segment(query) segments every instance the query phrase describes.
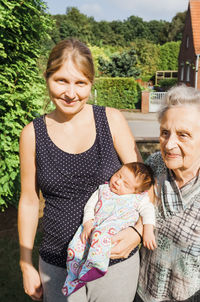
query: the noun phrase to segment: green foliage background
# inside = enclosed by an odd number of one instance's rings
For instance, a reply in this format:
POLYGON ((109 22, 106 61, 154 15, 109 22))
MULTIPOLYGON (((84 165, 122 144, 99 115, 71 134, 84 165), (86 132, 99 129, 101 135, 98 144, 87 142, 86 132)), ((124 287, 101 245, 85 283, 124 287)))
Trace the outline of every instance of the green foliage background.
POLYGON ((167 90, 172 87, 176 85, 177 83, 177 79, 173 78, 171 79, 163 79, 159 81, 159 86, 165 90, 167 90))
POLYGON ((136 66, 140 71, 142 79, 143 78, 145 77, 150 78, 154 75, 157 70, 160 63, 160 45, 155 44, 145 39, 135 39, 132 43, 132 47, 134 48, 137 58, 136 66))
POLYGON ((178 70, 178 57, 180 46, 180 41, 175 42, 171 41, 173 42, 168 42, 161 46, 160 47, 160 60, 159 67, 158 65, 159 70, 178 70))
POLYGON ((140 106, 141 92, 141 88, 136 81, 132 78, 117 78, 119 77, 109 78, 104 77, 102 78, 97 78, 94 85, 93 90, 95 90, 96 88, 97 94, 95 98, 95 91, 93 91, 94 98, 92 102, 101 106, 105 106, 112 107, 120 109, 134 109, 140 106))
POLYGON ((8 0, 0 0, 0 30, 1 34, 0 53, 0 208, 3 209, 8 203, 13 204, 18 204, 20 186, 19 177, 19 136, 22 128, 32 120, 41 110, 44 97, 44 83, 39 71, 37 64, 37 59, 41 53, 41 42, 48 38, 48 32, 52 25, 52 21, 49 16, 45 12, 45 8, 43 2, 39 0, 26 0, 22 1, 8 0))
POLYGON ((100 56, 98 61, 99 65, 99 71, 100 71, 102 75, 106 75, 112 77, 132 77, 136 78, 140 75, 140 71, 136 66, 137 58, 135 50, 133 48, 128 51, 124 51, 120 54, 115 54, 111 55, 109 60, 106 60, 100 56))
POLYGON ((178 58, 180 46, 181 41, 173 42, 168 42, 162 45, 158 45, 151 42, 145 39, 136 39, 132 42, 130 47, 123 48, 119 48, 111 46, 102 47, 94 46, 90 46, 93 55, 96 68, 96 76, 99 77, 105 76, 116 77, 125 77, 144 78, 149 79, 155 75, 156 70, 178 70, 178 58))
POLYGON ((133 15, 123 21, 115 20, 110 22, 106 21, 95 21, 93 17, 89 17, 81 12, 75 7, 67 7, 66 13, 52 16, 56 22, 56 26, 51 33, 52 39, 56 44, 61 39, 73 36, 87 43, 101 47, 105 45, 120 46, 124 47, 129 46, 136 39, 145 39, 153 43, 161 45, 168 42, 181 40, 184 24, 186 12, 176 14, 172 20, 172 22, 168 22, 163 20, 158 21, 154 20, 147 22, 141 18, 133 15))
POLYGON ((95 76, 124 76, 125 73, 127 76, 138 75, 140 70, 140 77, 150 79, 155 73, 156 70, 177 69, 177 64, 179 48, 185 21, 186 12, 177 13, 173 18, 171 22, 154 20, 147 22, 141 18, 136 16, 131 16, 123 21, 115 20, 110 22, 106 21, 95 21, 93 17, 89 17, 81 12, 75 7, 67 7, 65 14, 55 15, 51 17, 57 22, 52 32, 50 33, 53 43, 57 43, 59 40, 71 37, 75 37, 88 44, 94 49, 95 59, 95 64, 98 68, 95 76), (133 61, 129 71, 121 68, 120 73, 116 62, 123 61, 123 53, 127 55, 129 51, 135 51, 137 59, 137 63, 133 61), (102 57, 103 59, 99 62, 99 57, 102 57), (98 58, 96 53, 99 53, 98 58), (110 55, 108 53, 110 48, 110 55))

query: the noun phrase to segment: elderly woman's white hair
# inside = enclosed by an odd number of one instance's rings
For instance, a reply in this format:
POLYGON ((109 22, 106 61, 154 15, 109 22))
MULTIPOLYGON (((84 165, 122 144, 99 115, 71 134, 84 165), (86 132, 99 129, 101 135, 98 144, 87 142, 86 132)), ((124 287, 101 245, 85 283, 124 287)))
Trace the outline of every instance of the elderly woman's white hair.
POLYGON ((182 106, 191 105, 199 107, 198 109, 200 112, 200 91, 192 87, 188 87, 185 85, 179 85, 181 86, 176 86, 171 88, 166 94, 160 109, 158 112, 158 120, 160 123, 166 111, 170 109, 171 108, 182 106))

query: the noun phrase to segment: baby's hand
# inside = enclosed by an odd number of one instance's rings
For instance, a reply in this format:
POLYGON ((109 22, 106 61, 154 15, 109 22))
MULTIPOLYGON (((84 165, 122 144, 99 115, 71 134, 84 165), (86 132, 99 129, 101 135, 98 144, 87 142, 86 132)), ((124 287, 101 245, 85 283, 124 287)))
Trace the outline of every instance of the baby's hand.
POLYGON ((153 225, 147 224, 144 225, 143 238, 143 246, 149 248, 147 249, 154 250, 156 247, 157 249, 157 246, 154 233, 153 230, 153 225))
POLYGON ((151 241, 148 237, 148 239, 144 239, 143 237, 143 246, 148 248, 150 250, 155 250, 153 249, 157 248, 157 243, 156 245, 155 236, 151 241))
POLYGON ((95 220, 91 219, 87 221, 83 224, 83 226, 84 228, 81 234, 81 240, 83 244, 85 244, 87 240, 88 240, 93 229, 93 225, 94 221, 95 220))

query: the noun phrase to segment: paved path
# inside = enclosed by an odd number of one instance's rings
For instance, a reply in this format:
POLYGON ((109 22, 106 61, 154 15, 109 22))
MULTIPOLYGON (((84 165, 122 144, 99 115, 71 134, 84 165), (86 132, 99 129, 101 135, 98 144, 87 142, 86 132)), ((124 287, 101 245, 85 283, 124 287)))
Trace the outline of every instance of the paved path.
POLYGON ((130 127, 135 137, 136 141, 158 142, 159 132, 159 124, 157 120, 157 114, 155 113, 149 113, 145 114, 138 112, 134 112, 122 111, 122 112, 127 120, 130 127))

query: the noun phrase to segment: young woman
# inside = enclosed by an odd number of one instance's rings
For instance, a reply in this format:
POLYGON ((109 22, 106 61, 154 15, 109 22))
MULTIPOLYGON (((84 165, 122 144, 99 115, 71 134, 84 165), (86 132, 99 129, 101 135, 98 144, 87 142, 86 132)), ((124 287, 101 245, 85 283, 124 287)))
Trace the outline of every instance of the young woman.
MULTIPOLYGON (((67 246, 81 223, 83 210, 86 202, 99 185, 106 181, 120 168, 122 163, 126 163, 139 160, 135 142, 127 123, 122 114, 117 109, 94 106, 87 104, 94 79, 94 68, 91 54, 88 48, 82 43, 76 40, 71 39, 62 41, 55 46, 50 54, 45 75, 50 97, 55 106, 55 110, 49 114, 37 118, 22 130, 20 141, 21 183, 21 195, 19 205, 19 221, 18 225, 21 255, 20 264, 22 271, 25 292, 34 300, 38 301, 42 299, 46 302, 79 301, 119 301, 128 302, 132 301, 134 296, 138 277, 139 265, 138 253, 134 250, 131 257, 126 260, 111 261, 108 274, 101 280, 95 280, 69 298, 64 297, 61 291, 66 275, 66 263, 67 246), (40 248, 39 273, 32 264, 32 252, 38 221, 39 197, 39 188, 42 192, 45 199, 43 223, 44 234, 40 248)), ((117 243, 111 255, 114 258, 126 258, 134 248, 139 244, 140 238, 132 228, 123 235, 113 238, 117 243)), ((141 230, 141 224, 135 227, 141 230)))

